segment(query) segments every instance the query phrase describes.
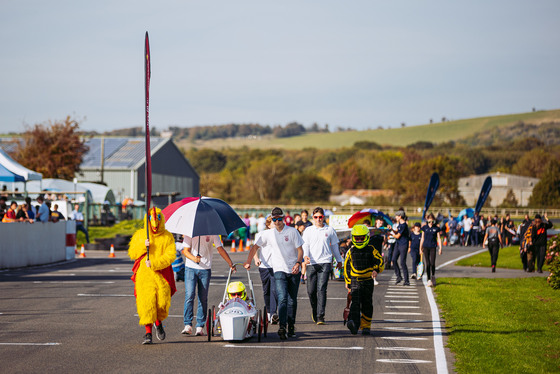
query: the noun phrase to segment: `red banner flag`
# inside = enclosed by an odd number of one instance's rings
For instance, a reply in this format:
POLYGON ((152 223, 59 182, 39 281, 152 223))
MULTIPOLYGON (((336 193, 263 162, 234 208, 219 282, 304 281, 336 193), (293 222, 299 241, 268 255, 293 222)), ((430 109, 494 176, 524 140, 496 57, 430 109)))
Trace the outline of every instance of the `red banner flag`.
MULTIPOLYGON (((145 201, 147 218, 149 216, 149 212, 151 200, 152 188, 151 153, 149 125, 149 90, 151 73, 150 58, 150 51, 148 33, 146 31, 145 40, 145 51, 144 55, 145 61, 145 126, 146 124, 145 133, 145 159, 146 157, 145 166, 145 182, 146 190, 145 201)), ((149 221, 146 226, 147 232, 147 237, 149 240, 149 221)), ((147 260, 149 260, 149 247, 147 247, 147 260)))

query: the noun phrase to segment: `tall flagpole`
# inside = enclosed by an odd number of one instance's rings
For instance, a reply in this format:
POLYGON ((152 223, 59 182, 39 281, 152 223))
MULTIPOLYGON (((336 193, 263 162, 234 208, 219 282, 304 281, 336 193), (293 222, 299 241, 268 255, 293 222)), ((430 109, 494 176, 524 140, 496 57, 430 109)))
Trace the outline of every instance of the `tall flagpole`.
MULTIPOLYGON (((151 162, 151 153, 149 127, 149 90, 151 73, 149 40, 148 36, 148 32, 145 33, 145 51, 144 55, 145 59, 145 124, 145 145, 146 149, 145 154, 146 161, 145 162, 145 182, 146 190, 145 201, 147 221, 146 230, 148 240, 149 238, 150 225, 149 220, 149 212, 151 200, 152 181, 151 162)), ((146 248, 147 254, 147 260, 149 260, 149 247, 146 248)))

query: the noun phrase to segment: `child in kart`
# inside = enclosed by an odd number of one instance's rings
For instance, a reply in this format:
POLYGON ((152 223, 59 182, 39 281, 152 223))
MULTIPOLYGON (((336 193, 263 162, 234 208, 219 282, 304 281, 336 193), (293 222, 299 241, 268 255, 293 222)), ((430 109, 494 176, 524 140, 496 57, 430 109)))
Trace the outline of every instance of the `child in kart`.
POLYGON ((349 318, 347 325, 350 331, 353 335, 357 334, 360 327, 362 330, 362 335, 369 335, 370 331, 373 311, 373 302, 374 278, 385 269, 381 250, 382 240, 370 240, 369 230, 367 226, 359 224, 353 226, 351 231, 352 243, 346 255, 344 266, 345 285, 347 289, 351 294, 352 300, 349 318))
POLYGON ((242 282, 238 281, 234 282, 232 282, 228 285, 227 290, 228 296, 228 300, 230 300, 234 298, 239 298, 245 301, 247 301, 246 287, 245 286, 242 282))

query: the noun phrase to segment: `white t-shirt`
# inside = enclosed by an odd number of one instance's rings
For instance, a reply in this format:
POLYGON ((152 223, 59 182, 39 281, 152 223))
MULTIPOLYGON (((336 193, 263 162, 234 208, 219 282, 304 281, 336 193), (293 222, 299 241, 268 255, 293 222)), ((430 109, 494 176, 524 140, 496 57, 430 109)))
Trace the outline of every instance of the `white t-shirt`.
POLYGON ((338 246, 338 238, 336 232, 332 227, 325 225, 322 227, 318 227, 314 225, 306 228, 303 233, 302 238, 304 242, 303 246, 304 256, 308 256, 311 260, 311 264, 319 264, 332 263, 332 258, 334 255, 338 263, 343 263, 338 246))
POLYGON ((298 259, 298 253, 297 248, 303 245, 303 241, 299 233, 295 228, 285 225, 281 232, 274 228, 262 232, 255 244, 262 248, 268 245, 272 245, 272 253, 269 265, 270 264, 275 272, 284 272, 290 274, 298 259))
POLYGON ((468 232, 471 231, 472 225, 473 220, 469 217, 468 217, 464 219, 463 222, 464 231, 468 232))
POLYGON ((266 230, 266 218, 263 217, 259 217, 257 220, 257 228, 258 232, 262 232, 262 231, 266 230))
POLYGON ((191 252, 194 256, 201 255, 201 260, 199 264, 187 258, 185 260, 185 265, 190 268, 197 269, 211 269, 212 262, 213 246, 217 248, 223 245, 218 235, 206 235, 192 238, 184 235, 184 247, 191 248, 191 252))
MULTIPOLYGON (((272 267, 271 263, 270 265, 273 248, 270 244, 268 244, 263 247, 260 247, 257 253, 258 257, 261 262, 261 263, 258 268, 272 268, 272 267)), ((255 238, 255 242, 258 241, 259 237, 263 234, 260 232, 256 234, 255 238)))

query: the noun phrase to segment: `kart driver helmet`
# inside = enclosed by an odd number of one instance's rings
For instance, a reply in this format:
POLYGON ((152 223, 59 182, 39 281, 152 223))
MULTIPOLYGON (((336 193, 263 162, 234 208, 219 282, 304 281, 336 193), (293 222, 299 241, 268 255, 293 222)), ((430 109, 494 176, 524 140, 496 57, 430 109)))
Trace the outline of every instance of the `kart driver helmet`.
POLYGON ((241 298, 242 300, 246 300, 246 289, 245 285, 241 282, 239 281, 235 281, 237 282, 232 282, 228 285, 227 289, 228 297, 229 299, 236 298, 241 298))
POLYGON ((355 247, 359 249, 364 248, 369 242, 370 237, 369 234, 369 230, 367 226, 360 224, 356 224, 358 225, 354 225, 351 231, 352 238, 352 242, 355 247))

